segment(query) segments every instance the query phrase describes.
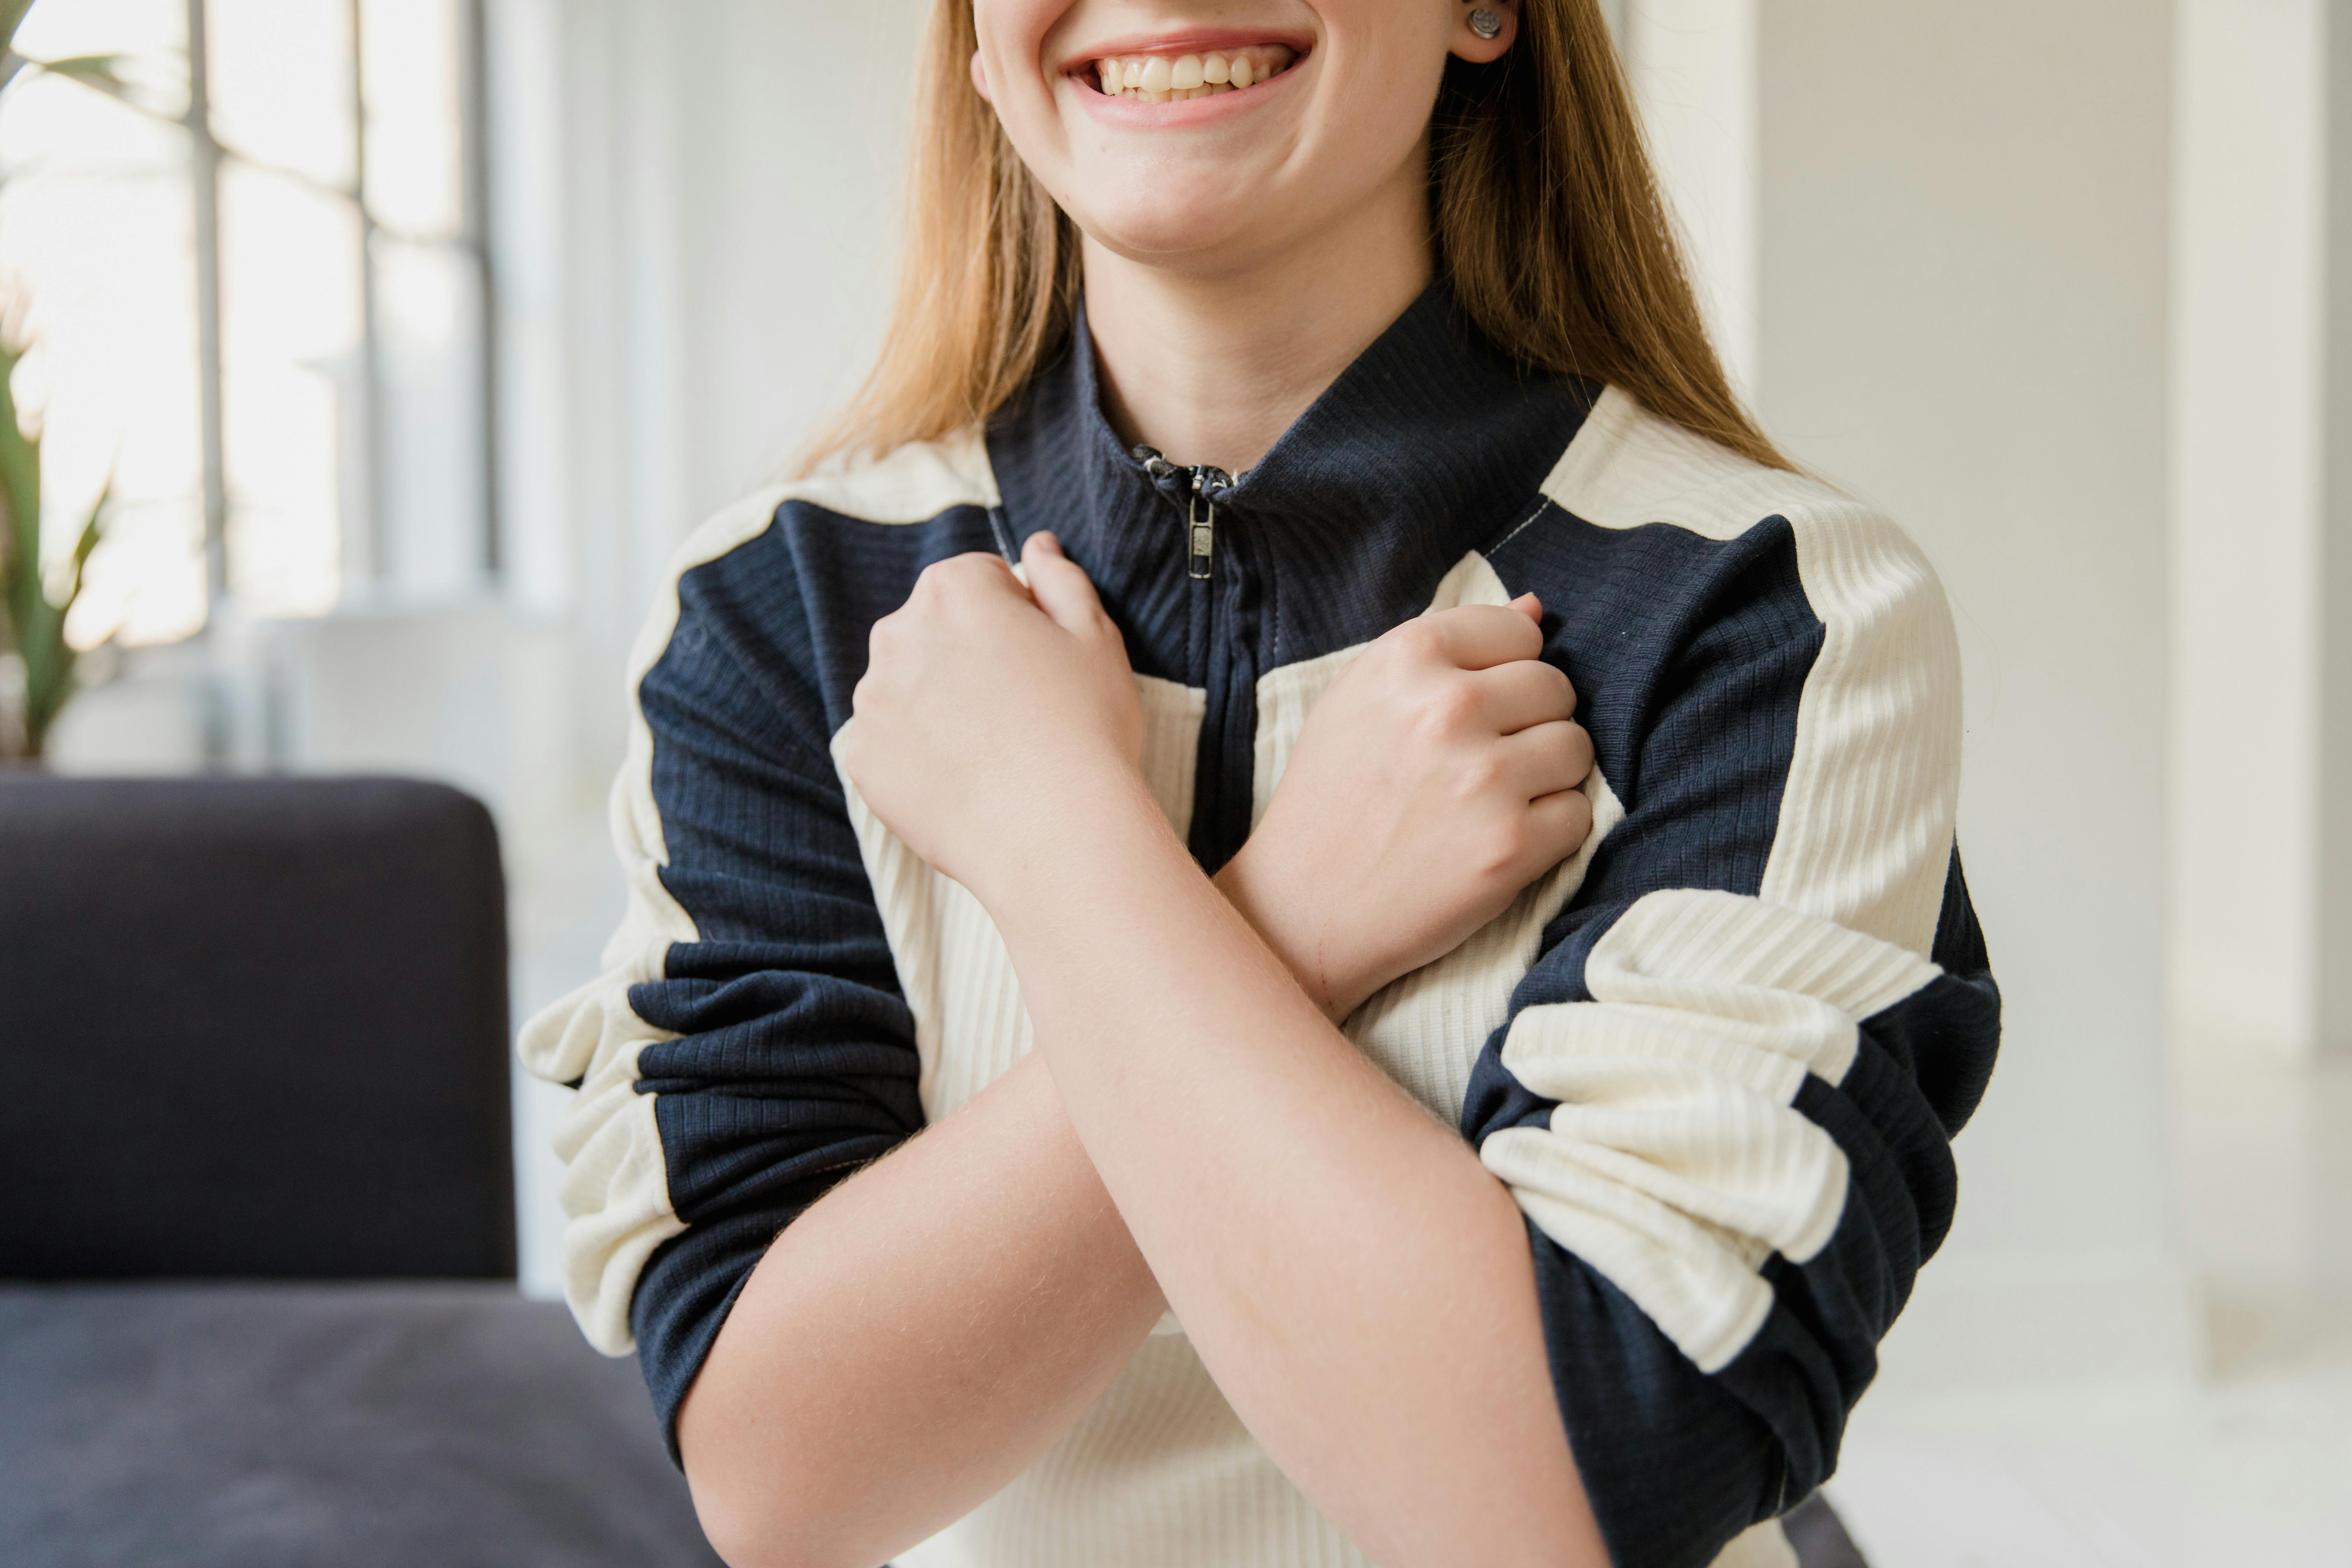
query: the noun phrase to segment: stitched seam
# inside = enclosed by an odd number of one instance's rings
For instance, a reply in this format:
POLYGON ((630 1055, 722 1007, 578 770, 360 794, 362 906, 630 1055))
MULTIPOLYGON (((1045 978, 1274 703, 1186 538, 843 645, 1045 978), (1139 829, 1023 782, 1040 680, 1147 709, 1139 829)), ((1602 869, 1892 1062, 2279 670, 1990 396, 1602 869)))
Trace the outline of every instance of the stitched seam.
POLYGON ((1549 504, 1549 498, 1539 496, 1528 514, 1514 526, 1500 539, 1481 552, 1490 558, 1506 547, 1522 531, 1539 518, 1546 506, 1549 504))

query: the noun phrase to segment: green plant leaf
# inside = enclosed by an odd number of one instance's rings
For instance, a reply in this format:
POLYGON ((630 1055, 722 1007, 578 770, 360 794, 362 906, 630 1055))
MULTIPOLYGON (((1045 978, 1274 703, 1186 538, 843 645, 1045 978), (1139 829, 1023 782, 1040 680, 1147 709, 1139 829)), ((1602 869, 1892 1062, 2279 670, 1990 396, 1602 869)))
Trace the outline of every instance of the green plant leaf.
POLYGON ((34 62, 50 73, 73 79, 111 92, 119 93, 126 88, 118 68, 124 57, 119 54, 103 54, 34 62))
POLYGON ((0 511, 5 511, 5 540, 0 540, 0 604, 5 604, 14 645, 29 660, 39 605, 45 603, 40 585, 40 487, 38 443, 26 437, 18 426, 11 383, 20 355, 16 346, 0 338, 0 511))
POLYGON ((11 47, 17 28, 34 0, 0 0, 0 50, 11 47))
POLYGON ((80 653, 65 639, 66 620, 80 591, 83 567, 100 539, 112 482, 110 475, 76 538, 62 595, 55 602, 44 595, 32 618, 39 624, 39 645, 20 647, 26 674, 25 727, 27 749, 35 757, 43 754, 47 731, 79 687, 77 666, 80 653))

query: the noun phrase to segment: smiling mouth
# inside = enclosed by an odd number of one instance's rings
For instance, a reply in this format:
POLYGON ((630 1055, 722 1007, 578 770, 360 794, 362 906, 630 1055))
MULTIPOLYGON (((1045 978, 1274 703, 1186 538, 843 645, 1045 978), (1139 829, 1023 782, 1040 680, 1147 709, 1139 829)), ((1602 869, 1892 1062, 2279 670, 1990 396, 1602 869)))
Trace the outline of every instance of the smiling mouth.
POLYGON ((1091 79, 1107 96, 1157 102, 1193 99, 1242 90, 1272 79, 1291 68, 1302 56, 1287 45, 1265 44, 1175 55, 1129 54, 1100 58, 1076 74, 1081 82, 1091 79))

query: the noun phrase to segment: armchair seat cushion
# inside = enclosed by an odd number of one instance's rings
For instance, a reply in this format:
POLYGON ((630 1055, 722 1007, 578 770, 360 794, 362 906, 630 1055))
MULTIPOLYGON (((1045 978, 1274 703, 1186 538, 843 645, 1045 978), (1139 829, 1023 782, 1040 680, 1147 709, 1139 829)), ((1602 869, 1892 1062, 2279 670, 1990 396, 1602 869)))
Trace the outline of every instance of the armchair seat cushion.
POLYGON ((683 1479, 668 1462, 633 1363, 596 1356, 558 1304, 523 1300, 509 1285, 394 1283, 21 1285, 0 1287, 0 1555, 14 1568, 271 1568, 331 1564, 336 1568, 712 1568, 683 1479))

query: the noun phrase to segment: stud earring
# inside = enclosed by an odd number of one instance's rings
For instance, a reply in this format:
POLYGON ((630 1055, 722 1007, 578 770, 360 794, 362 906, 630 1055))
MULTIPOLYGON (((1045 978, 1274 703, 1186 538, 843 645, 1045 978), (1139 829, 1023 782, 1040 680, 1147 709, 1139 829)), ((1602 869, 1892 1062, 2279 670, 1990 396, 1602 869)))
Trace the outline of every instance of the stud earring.
POLYGON ((1492 40, 1499 35, 1503 26, 1503 18, 1494 10, 1482 6, 1471 10, 1467 25, 1475 36, 1484 40, 1492 40))

